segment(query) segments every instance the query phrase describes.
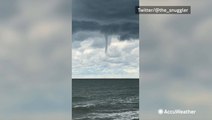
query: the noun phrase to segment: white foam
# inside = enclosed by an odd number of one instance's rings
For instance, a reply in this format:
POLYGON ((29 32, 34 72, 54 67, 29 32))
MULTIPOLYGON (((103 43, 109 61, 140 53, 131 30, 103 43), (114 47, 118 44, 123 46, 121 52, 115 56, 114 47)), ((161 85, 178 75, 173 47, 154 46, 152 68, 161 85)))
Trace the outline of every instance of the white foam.
POLYGON ((73 108, 88 108, 96 105, 94 104, 77 104, 79 105, 74 105, 73 108))
POLYGON ((100 118, 98 119, 107 118, 113 118, 113 120, 127 120, 138 119, 139 117, 139 111, 126 111, 128 112, 113 113, 93 113, 89 115, 88 114, 88 118, 92 119, 96 119, 100 118))

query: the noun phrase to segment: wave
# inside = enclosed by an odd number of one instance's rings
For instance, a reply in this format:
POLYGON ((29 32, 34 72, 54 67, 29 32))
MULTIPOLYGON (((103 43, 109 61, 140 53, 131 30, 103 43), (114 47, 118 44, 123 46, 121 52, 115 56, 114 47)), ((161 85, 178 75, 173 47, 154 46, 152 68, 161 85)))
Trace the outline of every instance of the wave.
POLYGON ((139 104, 137 103, 130 103, 132 102, 128 103, 129 102, 123 103, 116 103, 112 102, 110 103, 91 103, 77 104, 73 105, 72 109, 74 113, 75 112, 89 112, 87 113, 92 112, 105 112, 110 113, 120 111, 122 112, 123 111, 136 110, 138 108, 139 104))
POLYGON ((76 118, 73 120, 139 120, 139 111, 126 111, 126 112, 110 113, 92 113, 86 116, 87 117, 76 118))

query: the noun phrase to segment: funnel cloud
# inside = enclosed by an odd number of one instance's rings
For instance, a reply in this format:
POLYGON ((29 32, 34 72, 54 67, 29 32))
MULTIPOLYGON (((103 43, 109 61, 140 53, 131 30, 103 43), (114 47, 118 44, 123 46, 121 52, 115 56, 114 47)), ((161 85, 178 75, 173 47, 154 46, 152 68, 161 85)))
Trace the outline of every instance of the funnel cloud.
POLYGON ((107 54, 108 48, 108 41, 109 43, 108 39, 108 35, 105 35, 105 43, 106 41, 105 46, 105 54, 107 54))

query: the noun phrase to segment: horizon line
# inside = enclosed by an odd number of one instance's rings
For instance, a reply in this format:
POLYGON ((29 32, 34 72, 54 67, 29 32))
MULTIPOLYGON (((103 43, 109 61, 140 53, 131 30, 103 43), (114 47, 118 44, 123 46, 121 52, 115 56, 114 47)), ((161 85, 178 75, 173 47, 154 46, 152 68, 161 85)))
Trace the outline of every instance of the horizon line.
POLYGON ((85 80, 85 79, 89 80, 93 79, 91 80, 98 80, 96 79, 101 80, 107 80, 105 79, 109 80, 118 79, 122 80, 120 79, 124 80, 128 80, 133 79, 131 80, 136 79, 140 79, 138 78, 72 78, 72 80, 85 80))

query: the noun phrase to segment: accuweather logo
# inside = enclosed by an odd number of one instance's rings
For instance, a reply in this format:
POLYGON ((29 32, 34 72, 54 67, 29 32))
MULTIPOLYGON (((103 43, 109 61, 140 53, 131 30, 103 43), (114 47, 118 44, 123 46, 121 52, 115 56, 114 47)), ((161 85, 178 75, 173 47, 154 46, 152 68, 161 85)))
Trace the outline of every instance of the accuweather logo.
POLYGON ((195 115, 196 114, 196 110, 182 110, 178 109, 174 110, 160 109, 158 111, 159 116, 160 115, 195 115))

